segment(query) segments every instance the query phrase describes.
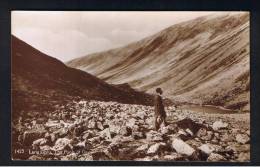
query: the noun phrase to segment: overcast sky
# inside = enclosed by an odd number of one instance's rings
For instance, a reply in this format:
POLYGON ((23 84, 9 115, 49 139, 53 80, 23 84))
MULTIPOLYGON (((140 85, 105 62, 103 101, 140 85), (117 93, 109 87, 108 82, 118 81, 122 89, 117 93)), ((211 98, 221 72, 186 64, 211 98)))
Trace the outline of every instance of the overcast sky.
POLYGON ((113 48, 119 47, 138 40, 155 33, 174 24, 184 21, 196 18, 197 17, 214 13, 215 12, 131 12, 83 12, 39 11, 13 11, 11 20, 12 34, 46 54, 62 61, 66 61, 92 53, 107 50, 113 48))

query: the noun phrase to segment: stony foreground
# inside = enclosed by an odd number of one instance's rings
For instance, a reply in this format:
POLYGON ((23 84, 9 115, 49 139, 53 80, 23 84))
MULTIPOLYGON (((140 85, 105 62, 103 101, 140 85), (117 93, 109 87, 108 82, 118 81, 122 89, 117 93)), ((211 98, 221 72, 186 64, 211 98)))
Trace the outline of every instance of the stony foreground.
POLYGON ((232 114, 209 114, 177 109, 171 106, 166 108, 167 114, 167 125, 162 125, 158 132, 154 130, 153 107, 138 105, 121 104, 114 102, 80 101, 75 103, 75 101, 63 106, 55 105, 56 111, 49 114, 49 118, 39 118, 21 119, 13 122, 12 131, 12 151, 13 159, 36 160, 123 160, 149 161, 153 160, 172 161, 250 161, 250 113, 232 114))

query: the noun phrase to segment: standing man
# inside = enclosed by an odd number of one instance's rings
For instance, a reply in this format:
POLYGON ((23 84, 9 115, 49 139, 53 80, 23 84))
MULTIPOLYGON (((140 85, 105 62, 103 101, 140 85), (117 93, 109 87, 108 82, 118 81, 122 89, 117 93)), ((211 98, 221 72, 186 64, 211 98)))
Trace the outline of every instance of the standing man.
POLYGON ((165 112, 163 103, 162 98, 161 96, 163 92, 161 88, 156 88, 156 94, 154 102, 155 108, 155 130, 157 131, 160 127, 162 123, 166 124, 166 120, 165 122, 166 116, 166 112, 165 112))

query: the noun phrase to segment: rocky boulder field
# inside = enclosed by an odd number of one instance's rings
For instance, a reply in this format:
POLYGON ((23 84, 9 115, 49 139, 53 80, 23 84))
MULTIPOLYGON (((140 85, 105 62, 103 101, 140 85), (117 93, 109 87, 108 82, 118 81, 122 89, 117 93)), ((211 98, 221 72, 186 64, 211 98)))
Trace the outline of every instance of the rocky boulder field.
POLYGON ((12 151, 13 159, 18 160, 81 160, 85 161, 100 160, 124 160, 147 161, 219 161, 242 162, 250 160, 250 113, 222 114, 215 114, 198 112, 176 108, 172 106, 165 107, 167 114, 167 124, 161 126, 158 131, 154 131, 154 111, 153 107, 140 105, 123 104, 115 102, 83 101, 73 101, 65 105, 55 105, 55 112, 50 112, 48 118, 39 117, 13 120, 12 131, 12 151))

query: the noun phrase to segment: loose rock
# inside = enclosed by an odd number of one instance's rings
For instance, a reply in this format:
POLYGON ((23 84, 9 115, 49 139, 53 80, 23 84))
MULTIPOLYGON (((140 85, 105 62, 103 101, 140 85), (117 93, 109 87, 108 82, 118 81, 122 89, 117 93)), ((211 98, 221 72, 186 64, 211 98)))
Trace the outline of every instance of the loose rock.
POLYGON ((172 146, 178 153, 183 154, 189 156, 191 156, 195 151, 195 149, 194 149, 190 146, 180 139, 177 139, 177 138, 173 140, 172 145, 172 146))
POLYGON ((207 159, 207 161, 212 162, 226 161, 226 157, 225 159, 222 155, 214 153, 211 153, 207 159))
POLYGON ((154 154, 158 152, 160 148, 161 147, 167 145, 165 143, 159 142, 161 143, 157 143, 153 145, 148 149, 147 154, 154 154))
POLYGON ((200 150, 204 153, 208 155, 209 155, 213 152, 218 150, 219 148, 220 150, 220 147, 215 145, 208 144, 204 144, 199 147, 197 148, 200 150))
POLYGON ((236 136, 236 141, 240 143, 245 144, 249 142, 250 140, 250 139, 247 134, 239 134, 237 135, 236 136))
POLYGON ((212 128, 216 131, 220 129, 223 129, 228 127, 228 123, 223 123, 221 119, 220 121, 217 121, 213 123, 212 128))
POLYGON ((64 150, 66 148, 71 148, 70 144, 71 140, 66 138, 62 138, 58 139, 55 143, 55 144, 52 149, 56 151, 64 150))

